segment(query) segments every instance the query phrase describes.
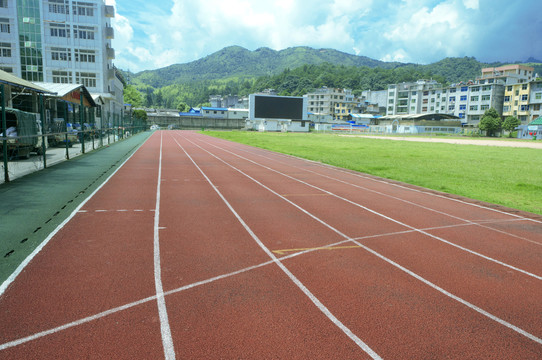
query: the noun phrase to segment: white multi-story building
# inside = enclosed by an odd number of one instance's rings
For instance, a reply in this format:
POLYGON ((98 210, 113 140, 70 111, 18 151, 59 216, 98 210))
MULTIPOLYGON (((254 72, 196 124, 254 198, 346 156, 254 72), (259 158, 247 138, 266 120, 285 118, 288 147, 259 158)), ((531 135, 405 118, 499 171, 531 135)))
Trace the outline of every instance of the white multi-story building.
POLYGON ((105 102, 101 115, 107 117, 121 115, 123 107, 123 87, 113 63, 115 52, 111 45, 114 34, 111 21, 115 14, 113 6, 106 5, 103 0, 74 1, 70 0, 0 0, 0 69, 4 70, 31 82, 38 82, 70 84, 83 84, 92 94, 100 95, 105 102))
POLYGON ((442 93, 442 85, 433 80, 420 80, 414 83, 409 83, 393 84, 388 86, 388 102, 386 115, 402 115, 428 113, 434 113, 438 102, 440 106, 440 97, 442 93))

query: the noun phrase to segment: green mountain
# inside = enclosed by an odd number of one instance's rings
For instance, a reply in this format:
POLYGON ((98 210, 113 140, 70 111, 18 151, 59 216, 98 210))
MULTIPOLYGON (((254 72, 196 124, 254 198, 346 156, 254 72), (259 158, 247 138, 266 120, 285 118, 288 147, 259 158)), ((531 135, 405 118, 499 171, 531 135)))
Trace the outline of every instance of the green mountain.
POLYGON ((358 56, 331 49, 315 49, 308 47, 294 47, 279 51, 263 47, 253 51, 237 46, 230 46, 198 60, 184 64, 177 64, 155 70, 148 70, 134 74, 122 72, 128 82, 134 85, 146 85, 158 88, 178 83, 207 80, 213 80, 235 78, 252 78, 269 75, 275 75, 286 69, 293 69, 305 65, 315 65, 326 63, 349 66, 366 66, 372 68, 378 67, 383 68, 393 68, 404 65, 400 63, 391 63, 379 61, 362 56, 358 56))
MULTIPOLYGON (((364 90, 384 90, 390 84, 415 81, 421 79, 432 79, 444 84, 449 84, 474 80, 481 75, 481 69, 485 67, 499 67, 506 63, 482 63, 472 57, 454 58, 447 58, 428 65, 408 64, 393 62, 384 62, 331 49, 315 49, 308 47, 294 47, 279 51, 263 48, 251 51, 238 46, 230 46, 196 61, 184 64, 176 64, 161 69, 144 71, 139 73, 121 72, 128 85, 125 94, 125 100, 137 106, 147 106, 173 108, 183 108, 205 104, 211 95, 221 95, 234 94, 242 96, 270 88, 276 89, 279 94, 299 96, 322 86, 353 89, 356 94, 364 90)), ((531 58, 527 65, 535 68, 535 73, 542 74, 542 64, 531 58)))

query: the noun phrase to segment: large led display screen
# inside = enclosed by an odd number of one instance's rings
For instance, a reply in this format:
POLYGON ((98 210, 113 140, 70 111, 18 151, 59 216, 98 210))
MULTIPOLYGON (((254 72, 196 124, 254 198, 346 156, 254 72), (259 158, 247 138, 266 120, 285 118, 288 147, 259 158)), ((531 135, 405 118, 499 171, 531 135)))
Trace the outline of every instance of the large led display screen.
POLYGON ((254 118, 269 119, 278 119, 301 120, 303 119, 303 98, 301 97, 263 96, 255 95, 253 107, 254 111, 254 118))

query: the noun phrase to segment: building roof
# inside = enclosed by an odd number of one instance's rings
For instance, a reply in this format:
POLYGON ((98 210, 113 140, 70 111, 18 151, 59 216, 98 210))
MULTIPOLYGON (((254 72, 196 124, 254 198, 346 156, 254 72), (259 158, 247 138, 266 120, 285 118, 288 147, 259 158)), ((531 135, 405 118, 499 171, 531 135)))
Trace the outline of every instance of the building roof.
POLYGON ((539 117, 537 118, 530 123, 529 125, 542 125, 542 117, 539 117))
POLYGON ((0 70, 0 83, 2 83, 21 88, 25 88, 39 93, 55 93, 48 90, 28 81, 13 75, 2 70, 0 70))
POLYGON ((352 118, 368 119, 372 119, 376 117, 375 116, 371 114, 351 114, 352 118))
POLYGON ((228 111, 228 109, 226 108, 210 107, 203 107, 200 109, 204 110, 217 111, 228 111))
POLYGON ((66 96, 74 91, 80 90, 81 92, 89 102, 91 107, 96 107, 96 103, 93 98, 93 97, 89 92, 84 85, 80 84, 65 84, 42 82, 37 82, 36 84, 47 90, 51 93, 53 93, 57 96, 61 98, 66 96))

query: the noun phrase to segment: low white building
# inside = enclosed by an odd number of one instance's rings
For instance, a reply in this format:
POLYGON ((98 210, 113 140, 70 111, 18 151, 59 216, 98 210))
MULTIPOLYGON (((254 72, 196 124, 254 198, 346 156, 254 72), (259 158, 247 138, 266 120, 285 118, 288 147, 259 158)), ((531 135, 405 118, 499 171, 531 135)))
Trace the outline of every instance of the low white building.
POLYGON ((245 129, 250 130, 264 132, 309 132, 310 121, 283 120, 277 119, 247 119, 245 129))

